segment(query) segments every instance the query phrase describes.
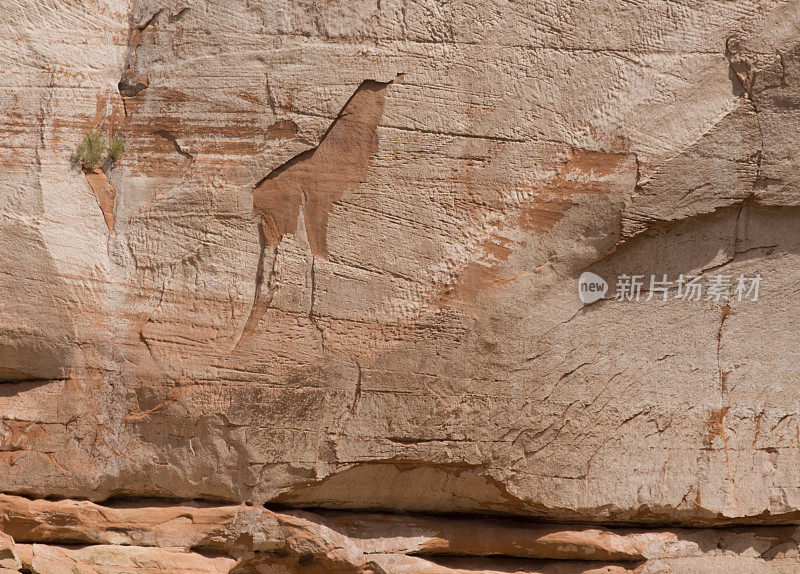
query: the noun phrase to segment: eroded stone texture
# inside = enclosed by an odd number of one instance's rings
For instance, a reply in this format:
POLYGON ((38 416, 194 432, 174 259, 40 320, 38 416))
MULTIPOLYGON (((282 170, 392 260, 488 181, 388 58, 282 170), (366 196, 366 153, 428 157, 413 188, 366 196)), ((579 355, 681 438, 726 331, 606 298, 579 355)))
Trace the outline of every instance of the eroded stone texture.
POLYGON ((800 511, 800 432, 796 333, 799 205, 797 158, 800 5, 795 2, 513 2, 406 0, 331 2, 112 0, 77 3, 3 1, 0 16, 0 371, 0 491, 12 495, 92 500, 155 497, 145 505, 171 525, 147 539, 148 518, 109 513, 126 531, 92 527, 77 510, 74 539, 48 535, 65 526, 45 512, 33 522, 5 521, 23 565, 42 571, 173 568, 177 571, 501 571, 544 572, 713 571, 795 572, 798 568, 795 525, 800 511), (649 536, 645 523, 679 538, 633 560, 608 552, 599 565, 571 556, 516 556, 507 545, 466 557, 420 555, 420 544, 439 549, 472 547, 456 534, 390 547, 387 540, 448 523, 440 512, 543 518, 565 533, 564 521, 612 523, 628 537, 649 536), (758 302, 602 301, 583 307, 576 294, 576 278, 586 269, 610 279, 622 273, 760 275, 765 279, 758 302), (308 537, 297 508, 427 513, 423 525, 405 526, 386 518, 372 551, 343 526, 308 537), (125 156, 102 173, 83 174, 68 158, 92 126, 125 139, 125 156), (278 521, 273 540, 297 540, 278 555, 247 555, 231 532, 261 532, 278 521), (206 530, 187 527, 185 504, 216 504, 206 530), (253 527, 229 530, 230 513, 246 504, 253 527), (219 537, 211 555, 191 541, 219 537))
POLYGON ((704 571, 791 572, 797 563, 799 534, 796 526, 737 529, 615 529, 583 525, 546 525, 504 518, 447 517, 432 515, 377 514, 328 511, 268 510, 259 506, 168 503, 144 500, 101 505, 85 501, 32 501, 18 496, 0 496, 0 527, 14 535, 21 565, 42 573, 60 573, 75 568, 87 572, 166 571, 175 572, 265 572, 434 573, 497 572, 612 574, 704 571))

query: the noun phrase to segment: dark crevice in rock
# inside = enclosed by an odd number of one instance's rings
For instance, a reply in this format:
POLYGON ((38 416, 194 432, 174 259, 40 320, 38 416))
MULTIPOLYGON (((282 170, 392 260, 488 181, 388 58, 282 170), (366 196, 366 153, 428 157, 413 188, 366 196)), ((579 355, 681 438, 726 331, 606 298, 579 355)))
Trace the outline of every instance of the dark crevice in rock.
MULTIPOLYGON (((140 92, 148 87, 148 83, 142 81, 134 83, 129 83, 125 80, 121 80, 118 84, 118 90, 122 96, 129 98, 137 96, 140 92)), ((124 97, 123 100, 124 103, 124 97)))
POLYGON ((137 50, 141 42, 141 35, 156 19, 164 10, 164 7, 154 13, 146 20, 143 23, 135 24, 131 21, 129 36, 128 49, 120 81, 118 83, 118 90, 122 98, 126 118, 128 114, 125 99, 136 97, 141 92, 149 86, 149 79, 146 75, 142 76, 137 75, 136 71, 137 55, 137 50))
POLYGON ((178 12, 169 15, 168 20, 171 24, 183 18, 190 9, 190 7, 182 7, 178 12))
POLYGON ((191 162, 195 161, 194 155, 184 150, 180 145, 177 140, 176 136, 165 130, 156 130, 155 134, 170 142, 174 148, 176 152, 191 162))
MULTIPOLYGON (((70 380, 70 377, 39 378, 19 372, 12 372, 8 370, 0 368, 0 385, 26 385, 26 390, 36 386, 48 384, 55 382, 64 382, 70 380)), ((8 396, 0 392, 0 397, 8 396)))
POLYGON ((145 21, 137 26, 138 31, 141 32, 148 28, 155 20, 164 10, 164 7, 155 12, 145 21))
POLYGON ((310 279, 310 303, 308 317, 310 322, 314 327, 320 338, 320 345, 323 352, 325 351, 325 334, 323 329, 318 320, 317 314, 315 306, 317 297, 316 274, 316 256, 312 254, 311 256, 310 279))

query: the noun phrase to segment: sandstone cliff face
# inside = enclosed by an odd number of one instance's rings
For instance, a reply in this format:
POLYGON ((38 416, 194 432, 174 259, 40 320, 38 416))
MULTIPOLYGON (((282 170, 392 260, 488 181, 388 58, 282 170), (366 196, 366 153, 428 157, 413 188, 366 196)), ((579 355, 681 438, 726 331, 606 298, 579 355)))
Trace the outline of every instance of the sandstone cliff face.
POLYGON ((795 144, 800 128, 800 2, 512 2, 415 0, 259 2, 226 0, 2 1, 0 51, 0 493, 0 569, 46 572, 796 572, 800 567, 800 429, 798 371, 800 178, 795 144), (577 278, 586 269, 610 280, 621 274, 763 276, 759 301, 601 300, 585 307, 577 297, 577 278), (116 165, 83 172, 69 158, 92 126, 124 138, 127 152, 116 165))

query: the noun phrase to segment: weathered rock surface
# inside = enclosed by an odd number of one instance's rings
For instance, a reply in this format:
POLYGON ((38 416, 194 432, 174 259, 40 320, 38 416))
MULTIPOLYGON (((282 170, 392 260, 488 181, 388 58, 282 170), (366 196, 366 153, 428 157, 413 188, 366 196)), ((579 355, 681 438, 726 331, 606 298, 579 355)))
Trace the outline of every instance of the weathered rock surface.
POLYGON ((44 573, 66 572, 76 567, 83 572, 120 572, 133 568, 145 571, 196 572, 422 572, 453 573, 457 572, 638 573, 707 571, 796 572, 800 528, 793 526, 717 530, 711 529, 608 528, 584 525, 561 526, 492 517, 475 518, 331 511, 267 510, 262 506, 171 503, 144 500, 101 505, 86 501, 32 501, 22 497, 4 495, 0 497, 0 527, 15 537, 23 566, 44 573))
POLYGON ((339 1, 94 0, 82 3, 2 0, 0 8, 0 434, 0 522, 0 567, 45 572, 328 572, 732 572, 795 572, 799 569, 800 449, 798 308, 800 196, 796 142, 800 127, 800 3, 740 0, 722 3, 514 2, 413 0, 339 1), (602 300, 584 307, 576 295, 577 277, 587 269, 613 282, 618 274, 762 276, 759 301, 602 300), (124 138, 127 152, 116 165, 81 172, 69 157, 92 126, 124 138), (523 524, 494 522, 500 512, 523 524))
POLYGON ((7 571, 17 571, 22 565, 17 554, 15 542, 12 537, 0 531, 0 572, 7 571))

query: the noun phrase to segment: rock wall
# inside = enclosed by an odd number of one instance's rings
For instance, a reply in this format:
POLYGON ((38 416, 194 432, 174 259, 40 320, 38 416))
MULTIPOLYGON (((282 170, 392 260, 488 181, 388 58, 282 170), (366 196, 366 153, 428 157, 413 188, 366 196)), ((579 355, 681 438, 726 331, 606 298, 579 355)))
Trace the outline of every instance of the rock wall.
POLYGON ((492 2, 484 0, 129 0, 0 0, 0 530, 0 568, 38 572, 796 572, 800 567, 800 370, 797 366, 800 197, 796 136, 800 131, 800 2, 492 2), (763 277, 759 300, 656 298, 646 285, 640 301, 615 301, 613 293, 587 306, 577 297, 578 276, 587 269, 611 282, 620 275, 763 277), (117 163, 83 171, 70 157, 92 127, 125 140, 125 153, 117 163))

